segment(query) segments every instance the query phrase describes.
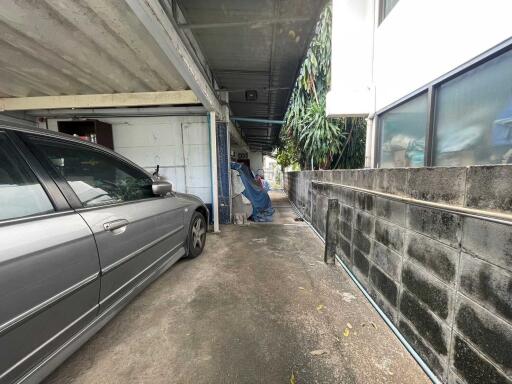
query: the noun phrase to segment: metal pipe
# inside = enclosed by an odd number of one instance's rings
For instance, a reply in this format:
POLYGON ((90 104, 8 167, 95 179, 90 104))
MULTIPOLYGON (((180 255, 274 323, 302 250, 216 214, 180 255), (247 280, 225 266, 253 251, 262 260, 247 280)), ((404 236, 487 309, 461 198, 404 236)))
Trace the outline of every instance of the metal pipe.
MULTIPOLYGON (((442 384, 442 383, 424 361, 412 347, 393 323, 381 309, 355 277, 338 255, 336 253, 335 258, 344 270, 374 308, 380 316, 406 349, 420 366, 425 373, 434 384, 442 384)), ((324 239, 305 217, 300 212, 293 202, 290 199, 290 203, 296 212, 302 219, 318 237, 323 243, 325 243, 324 239)))
POLYGON ((387 316, 380 308, 363 287, 341 259, 336 254, 335 258, 356 285, 370 303, 376 310, 381 317, 388 326, 397 337, 407 350, 420 366, 434 384, 442 384, 442 383, 424 361, 413 348, 404 337, 401 333, 387 316))
POLYGON ((231 117, 231 120, 235 121, 248 122, 262 123, 273 124, 277 124, 281 125, 285 124, 285 120, 276 120, 266 119, 256 118, 236 117, 231 117))
POLYGON ((452 213, 456 213, 465 216, 485 220, 507 225, 512 225, 512 215, 504 213, 481 210, 463 207, 454 206, 446 204, 419 200, 411 198, 399 196, 377 191, 346 185, 312 180, 311 183, 329 185, 350 189, 356 191, 383 197, 393 200, 419 206, 423 206, 438 209, 452 213))
POLYGON ((208 119, 210 142, 211 173, 212 197, 212 209, 214 224, 214 232, 219 232, 219 218, 218 195, 218 183, 217 160, 217 155, 216 132, 216 123, 215 112, 208 112, 208 119))

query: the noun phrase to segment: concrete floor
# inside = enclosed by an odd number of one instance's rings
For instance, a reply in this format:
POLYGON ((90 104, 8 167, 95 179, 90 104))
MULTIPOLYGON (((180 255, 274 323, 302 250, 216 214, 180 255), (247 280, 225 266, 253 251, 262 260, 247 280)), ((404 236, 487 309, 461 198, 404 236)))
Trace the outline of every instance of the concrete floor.
POLYGON ((248 226, 223 226, 220 234, 209 234, 204 254, 197 259, 180 261, 142 293, 113 320, 48 378, 46 383, 266 383, 342 383, 346 384, 407 383, 429 383, 428 379, 349 278, 339 267, 330 267, 322 263, 323 245, 305 223, 295 221, 295 216, 284 195, 273 193, 273 200, 277 210, 274 224, 252 224, 248 226), (323 355, 310 354, 317 350, 325 350, 323 355))

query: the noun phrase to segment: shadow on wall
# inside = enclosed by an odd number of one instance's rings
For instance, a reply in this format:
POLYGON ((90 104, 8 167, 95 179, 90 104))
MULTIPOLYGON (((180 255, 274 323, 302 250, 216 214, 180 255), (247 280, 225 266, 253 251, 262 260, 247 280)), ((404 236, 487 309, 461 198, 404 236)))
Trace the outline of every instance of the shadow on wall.
POLYGON ((512 375, 512 166, 477 166, 454 168, 419 168, 291 172, 286 174, 285 187, 290 198, 321 235, 325 236, 327 203, 329 198, 339 199, 340 211, 337 223, 337 253, 387 315, 430 367, 443 382, 488 383, 509 383, 512 375), (457 207, 464 207, 501 217, 497 220, 456 212, 457 207), (434 207, 428 203, 446 204, 446 208, 434 207), (399 200, 400 196, 414 200, 405 202, 399 200))

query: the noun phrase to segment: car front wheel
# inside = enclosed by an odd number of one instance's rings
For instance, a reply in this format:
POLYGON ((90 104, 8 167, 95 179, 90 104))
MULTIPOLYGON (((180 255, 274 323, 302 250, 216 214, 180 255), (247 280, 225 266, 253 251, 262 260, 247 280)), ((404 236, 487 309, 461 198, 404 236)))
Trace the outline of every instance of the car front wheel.
POLYGON ((206 238, 206 222, 204 216, 200 213, 196 211, 193 215, 192 218, 188 235, 188 258, 194 258, 198 256, 202 253, 205 244, 206 238))

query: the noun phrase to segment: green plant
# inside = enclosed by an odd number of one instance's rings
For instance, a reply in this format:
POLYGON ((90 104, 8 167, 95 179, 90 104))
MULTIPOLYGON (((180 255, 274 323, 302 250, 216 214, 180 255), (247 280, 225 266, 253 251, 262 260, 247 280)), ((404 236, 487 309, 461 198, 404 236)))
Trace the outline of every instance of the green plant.
POLYGON ((297 155, 297 149, 292 141, 290 141, 278 147, 276 155, 276 159, 278 164, 280 165, 282 170, 285 168, 292 166, 293 167, 297 162, 298 153, 297 155))
POLYGON ((294 162, 300 163, 302 167, 308 166, 312 163, 317 168, 327 169, 332 167, 355 168, 360 167, 364 164, 365 134, 365 123, 363 118, 340 118, 334 119, 326 117, 326 96, 330 82, 331 36, 331 5, 329 4, 322 13, 319 21, 316 26, 314 35, 296 81, 285 117, 285 124, 281 131, 278 149, 278 162, 281 166, 285 167, 294 162))

